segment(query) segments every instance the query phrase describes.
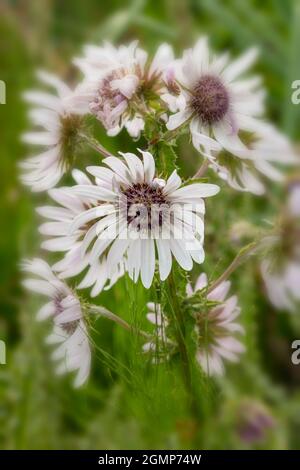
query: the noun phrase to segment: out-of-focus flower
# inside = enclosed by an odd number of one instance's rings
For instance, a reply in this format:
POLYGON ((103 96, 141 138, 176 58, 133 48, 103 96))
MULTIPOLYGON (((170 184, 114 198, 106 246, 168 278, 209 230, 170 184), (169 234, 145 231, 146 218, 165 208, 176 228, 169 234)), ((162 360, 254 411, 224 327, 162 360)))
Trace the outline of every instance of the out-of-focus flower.
POLYGON ((246 220, 241 219, 232 224, 229 231, 229 239, 232 244, 240 246, 247 242, 249 243, 253 241, 258 235, 258 230, 256 226, 246 220))
POLYGON ((74 386, 79 387, 85 382, 89 375, 91 362, 91 353, 87 330, 83 316, 81 305, 79 299, 66 284, 57 278, 47 263, 40 259, 23 262, 23 270, 37 277, 24 280, 25 287, 33 291, 46 296, 52 299, 38 311, 37 317, 40 321, 51 317, 54 325, 52 334, 47 339, 47 343, 57 345, 57 349, 53 353, 52 358, 59 363, 56 370, 58 374, 63 374, 68 372, 77 371, 74 386))
POLYGON ((55 186, 64 174, 73 164, 74 159, 80 140, 79 134, 83 127, 83 119, 81 116, 74 114, 70 100, 73 94, 69 87, 56 76, 43 72, 39 72, 38 77, 44 83, 52 87, 56 90, 56 94, 52 94, 35 90, 26 92, 23 97, 34 107, 30 110, 30 117, 34 126, 44 129, 23 134, 23 141, 28 144, 44 147, 44 150, 36 156, 30 158, 20 163, 20 167, 25 171, 22 177, 22 182, 26 185, 31 187, 32 191, 44 191, 55 186))
POLYGON ((182 59, 175 62, 173 68, 175 78, 169 79, 168 93, 162 97, 167 103, 172 113, 166 126, 171 130, 177 128, 185 123, 189 124, 193 145, 198 150, 208 159, 212 168, 235 189, 261 194, 264 192, 264 186, 256 174, 260 173, 276 181, 281 180, 282 176, 273 163, 286 164, 295 163, 296 158, 291 148, 289 141, 272 126, 261 120, 264 109, 263 101, 264 93, 260 86, 260 77, 245 78, 244 75, 255 60, 257 53, 256 49, 251 49, 238 59, 230 63, 228 55, 212 56, 209 50, 206 38, 200 38, 193 49, 185 51, 182 59))
POLYGON ((297 303, 300 301, 300 294, 299 290, 300 282, 300 262, 288 262, 284 267, 277 270, 271 267, 269 261, 264 261, 261 266, 262 274, 267 290, 268 296, 271 302, 277 309, 286 310, 291 312, 295 312, 297 303))
MULTIPOLYGON (((52 269, 59 274, 59 278, 68 278, 78 275, 88 268, 87 273, 77 287, 78 289, 91 287, 91 296, 95 298, 103 289, 108 290, 124 273, 124 263, 121 261, 117 267, 109 272, 105 254, 90 263, 90 259, 87 249, 92 239, 96 234, 97 225, 91 225, 88 221, 70 234, 70 228, 75 218, 81 214, 86 212, 89 214, 93 211, 99 214, 110 214, 106 206, 100 207, 88 199, 83 203, 78 195, 73 192, 67 187, 61 188, 54 188, 49 191, 50 197, 60 206, 46 206, 37 208, 37 212, 44 217, 51 220, 39 226, 40 233, 51 238, 42 243, 42 248, 54 252, 64 252, 66 253, 62 259, 53 265, 52 269)), ((93 187, 91 181, 85 174, 78 170, 73 170, 72 175, 77 184, 93 187)))
POLYGON ((295 165, 299 160, 293 150, 291 144, 288 139, 271 125, 262 122, 260 127, 253 126, 252 133, 249 125, 248 133, 244 132, 240 137, 244 144, 247 145, 248 153, 245 153, 242 158, 231 153, 227 150, 223 150, 212 156, 208 156, 211 168, 234 189, 242 191, 248 191, 259 196, 265 192, 265 187, 261 177, 265 177, 277 182, 282 182, 285 176, 280 167, 288 165, 295 165))
MULTIPOLYGON (((224 373, 224 360, 235 362, 239 361, 239 355, 245 351, 243 344, 235 338, 235 333, 244 333, 243 327, 234 321, 240 313, 240 309, 237 304, 237 296, 232 296, 226 299, 231 284, 230 281, 224 281, 210 293, 206 296, 208 301, 220 302, 221 303, 208 309, 208 311, 202 311, 195 314, 196 324, 195 329, 197 345, 197 349, 196 358, 204 371, 209 375, 220 375, 224 373)), ((190 284, 187 285, 187 295, 191 296, 207 286, 207 277, 204 272, 198 277, 194 290, 190 284)))
POLYGON ((155 177, 155 164, 152 154, 142 151, 143 162, 133 153, 122 153, 123 158, 111 157, 102 160, 107 167, 99 166, 86 168, 96 179, 94 185, 80 184, 71 188, 72 193, 80 197, 83 204, 89 203, 94 206, 75 217, 71 229, 73 234, 88 223, 91 228, 84 244, 84 251, 93 240, 97 238, 90 254, 90 263, 94 264, 99 257, 109 248, 107 262, 110 272, 114 271, 123 258, 126 257, 129 276, 136 282, 140 276, 144 287, 149 288, 152 282, 155 270, 156 250, 157 248, 160 279, 165 280, 171 271, 172 254, 183 269, 192 270, 193 262, 202 263, 204 259, 203 241, 204 233, 204 202, 202 198, 215 195, 219 190, 217 185, 195 183, 181 188, 181 180, 175 170, 166 181, 155 177))
POLYGON ((268 296, 272 304, 279 309, 295 312, 300 302, 300 209, 300 183, 299 181, 290 187, 287 207, 281 217, 279 222, 278 233, 270 241, 270 245, 266 259, 262 262, 261 267, 262 276, 264 280, 268 296))
POLYGON ((296 219, 300 219, 300 177, 299 177, 293 181, 292 180, 289 191, 288 205, 288 209, 290 216, 296 219))
POLYGON ((74 61, 84 74, 84 80, 77 88, 74 99, 78 111, 85 114, 90 112, 95 115, 107 130, 108 135, 115 136, 124 126, 133 138, 138 138, 145 125, 145 114, 150 112, 162 93, 166 91, 163 79, 163 74, 169 64, 173 59, 173 53, 171 47, 166 44, 160 46, 152 62, 149 62, 147 53, 139 47, 136 40, 127 46, 123 45, 117 48, 106 42, 102 47, 92 46, 86 46, 84 50, 85 56, 74 61))
POLYGON ((269 410, 261 403, 253 400, 244 400, 240 405, 236 411, 237 421, 237 432, 241 440, 248 444, 258 444, 263 442, 266 440, 268 432, 275 427, 275 421, 269 410))
POLYGON ((155 326, 155 337, 150 341, 146 342, 143 346, 143 351, 146 353, 150 353, 154 355, 153 360, 154 363, 158 363, 162 361, 168 360, 171 347, 173 343, 166 335, 166 328, 168 325, 168 320, 162 311, 160 304, 150 302, 146 304, 149 311, 146 316, 150 323, 155 326))

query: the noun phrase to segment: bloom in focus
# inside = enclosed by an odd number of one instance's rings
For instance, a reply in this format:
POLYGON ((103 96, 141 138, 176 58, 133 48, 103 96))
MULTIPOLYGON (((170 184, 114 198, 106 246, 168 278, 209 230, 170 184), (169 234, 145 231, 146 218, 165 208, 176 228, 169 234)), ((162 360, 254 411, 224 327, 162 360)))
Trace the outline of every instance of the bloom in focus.
POLYGON ((84 74, 84 80, 77 88, 74 97, 74 102, 78 111, 84 114, 90 112, 95 115, 107 131, 108 135, 113 136, 118 134, 124 126, 133 138, 138 138, 145 125, 145 115, 153 109, 154 102, 166 91, 163 79, 163 74, 169 64, 173 59, 173 53, 171 47, 166 44, 160 46, 152 62, 148 62, 148 54, 138 46, 137 40, 126 46, 122 45, 117 48, 106 42, 102 47, 92 46, 86 46, 84 50, 85 54, 83 58, 77 58, 74 62, 84 74))
POLYGON ((54 361, 59 362, 56 371, 60 375, 68 372, 77 371, 74 386, 79 387, 85 382, 90 373, 91 357, 91 353, 87 330, 83 316, 81 305, 79 299, 65 283, 58 279, 46 262, 40 259, 23 262, 23 270, 35 276, 34 278, 24 280, 25 287, 37 293, 49 297, 51 300, 40 309, 37 315, 38 320, 43 320, 47 318, 51 318, 53 322, 53 332, 47 339, 47 343, 58 345, 52 356, 54 361))
POLYGON ((272 304, 278 309, 295 312, 300 302, 300 199, 300 183, 296 180, 289 189, 289 194, 287 206, 284 211, 279 222, 279 229, 277 234, 273 236, 270 242, 270 249, 268 254, 261 265, 262 276, 265 284, 268 296, 272 304))
MULTIPOLYGON (((202 311, 195 314, 196 325, 195 330, 197 346, 196 358, 204 371, 209 375, 220 375, 224 373, 224 360, 235 362, 239 361, 239 355, 245 351, 245 347, 240 341, 235 338, 235 333, 244 333, 243 327, 234 321, 240 315, 240 309, 237 304, 237 297, 233 296, 226 298, 231 285, 230 281, 224 281, 206 296, 208 301, 220 302, 216 306, 208 307, 208 311, 202 311)), ((204 272, 198 277, 194 290, 190 284, 187 285, 187 295, 191 296, 200 290, 204 289, 207 285, 207 277, 204 272)))
MULTIPOLYGON (((75 218, 87 210, 89 214, 92 209, 99 213, 98 205, 93 202, 88 200, 82 202, 79 196, 66 187, 61 188, 54 188, 49 191, 49 196, 59 205, 53 206, 45 206, 37 208, 37 212, 48 220, 39 227, 40 233, 49 238, 42 243, 42 248, 52 252, 64 253, 63 258, 51 267, 60 277, 64 279, 76 276, 87 270, 86 274, 77 286, 78 289, 87 288, 91 288, 91 296, 95 297, 104 289, 109 289, 124 273, 124 262, 119 263, 114 270, 108 270, 105 252, 91 263, 89 255, 85 252, 88 241, 96 235, 96 227, 91 226, 88 222, 75 230, 70 235, 70 228, 75 218)), ((80 185, 92 186, 92 182, 85 174, 78 170, 73 170, 72 174, 75 182, 80 185)))
POLYGON ((47 85, 55 89, 56 94, 34 90, 25 93, 24 97, 33 107, 30 111, 30 116, 32 123, 39 129, 34 131, 23 134, 23 141, 28 144, 39 147, 43 149, 38 155, 31 157, 19 164, 23 170, 22 179, 23 184, 31 187, 32 191, 44 191, 55 186, 59 181, 67 170, 72 167, 74 156, 78 148, 80 138, 79 132, 83 125, 82 117, 73 113, 71 98, 73 93, 68 86, 57 77, 45 72, 39 72, 38 76, 41 81, 47 85))
POLYGON ((175 78, 180 90, 182 97, 179 104, 178 97, 169 92, 162 98, 169 104, 170 110, 174 112, 174 101, 180 109, 170 116, 167 126, 170 129, 174 129, 189 121, 193 144, 197 150, 203 149, 205 154, 209 154, 212 150, 219 151, 223 148, 233 153, 242 154, 247 149, 238 136, 240 130, 248 130, 249 123, 259 125, 257 118, 263 113, 263 92, 259 89, 260 81, 257 77, 246 79, 242 76, 253 63, 257 54, 256 49, 251 49, 240 58, 229 64, 229 55, 211 56, 206 37, 199 39, 193 49, 186 50, 182 58, 174 64, 175 78))
POLYGON ((94 264, 107 250, 107 264, 111 274, 125 257, 128 274, 136 283, 139 277, 146 288, 151 286, 155 270, 155 264, 157 256, 160 279, 164 280, 169 276, 173 256, 184 270, 192 270, 193 262, 202 263, 204 259, 203 241, 204 233, 204 216, 205 208, 203 198, 215 195, 219 190, 217 185, 196 183, 183 186, 180 178, 175 170, 166 181, 155 177, 155 163, 152 155, 148 152, 141 151, 143 161, 132 153, 121 154, 124 158, 110 157, 103 160, 104 166, 87 167, 87 171, 95 177, 95 184, 80 184, 69 189, 71 193, 78 196, 84 205, 88 203, 93 205, 74 218, 70 232, 70 237, 79 229, 89 224, 89 231, 83 242, 84 247, 82 255, 84 256, 90 245, 94 242, 89 254, 90 264, 94 264))

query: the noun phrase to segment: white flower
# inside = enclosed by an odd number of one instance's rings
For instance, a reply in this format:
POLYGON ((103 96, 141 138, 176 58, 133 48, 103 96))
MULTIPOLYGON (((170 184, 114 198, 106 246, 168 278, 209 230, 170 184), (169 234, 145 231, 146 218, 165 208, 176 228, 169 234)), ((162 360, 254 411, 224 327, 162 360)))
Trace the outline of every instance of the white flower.
POLYGON ((147 52, 137 47, 137 40, 127 46, 123 45, 117 48, 106 42, 102 47, 86 46, 84 58, 74 60, 74 62, 86 76, 75 92, 74 103, 78 111, 84 114, 90 112, 96 116, 106 129, 108 134, 112 136, 118 134, 124 126, 130 135, 137 139, 144 128, 144 114, 151 111, 151 101, 157 99, 161 93, 165 92, 165 87, 162 76, 168 65, 173 59, 172 49, 166 43, 160 46, 151 64, 147 61, 147 52))
POLYGON ((82 117, 76 115, 72 112, 70 100, 72 96, 72 92, 66 84, 61 81, 58 77, 44 72, 39 72, 38 77, 44 83, 52 87, 56 90, 56 94, 34 90, 25 93, 24 97, 33 107, 30 112, 30 117, 34 126, 41 129, 23 134, 23 141, 28 144, 44 147, 43 151, 36 156, 29 158, 21 163, 20 166, 24 171, 22 178, 23 184, 31 187, 32 191, 43 191, 55 186, 72 164, 78 141, 78 132, 82 125, 82 117))
MULTIPOLYGON (((234 153, 243 154, 245 147, 238 137, 238 131, 248 127, 248 122, 256 122, 256 117, 261 115, 263 111, 263 92, 257 90, 260 80, 256 77, 249 79, 241 78, 255 60, 257 53, 253 48, 241 57, 230 64, 228 62, 229 58, 227 54, 219 56, 211 56, 206 37, 198 40, 194 48, 185 51, 182 59, 174 64, 176 81, 180 87, 182 96, 179 112, 170 116, 167 127, 173 130, 189 120, 193 143, 196 149, 204 149, 204 153, 209 155, 211 151, 218 151, 223 148, 234 153)), ((169 103, 175 100, 173 95, 169 93, 163 98, 169 103)), ((179 97, 175 96, 177 102, 179 97)))
POLYGON ((182 59, 174 62, 168 69, 167 93, 162 96, 172 113, 167 124, 168 129, 173 130, 184 124, 189 123, 193 146, 209 160, 211 168, 215 171, 235 189, 261 194, 264 192, 264 186, 256 174, 260 173, 275 181, 281 181, 283 177, 274 164, 289 164, 297 161, 288 139, 261 119, 264 111, 264 93, 260 86, 260 77, 244 78, 245 74, 256 58, 257 50, 251 49, 238 59, 230 63, 228 54, 217 56, 211 54, 208 47, 207 38, 200 38, 193 49, 185 51, 182 59))
POLYGON ((271 302, 277 309, 290 311, 292 313, 296 311, 297 302, 300 302, 300 261, 289 261, 277 271, 273 266, 271 261, 267 260, 263 260, 261 267, 261 270, 267 291, 268 296, 271 302))
MULTIPOLYGON (((195 331, 197 340, 197 349, 196 358, 204 371, 209 375, 220 375, 224 373, 224 360, 235 362, 239 361, 239 355, 245 351, 243 344, 234 337, 235 332, 244 333, 243 327, 239 324, 234 322, 240 313, 240 309, 237 304, 237 296, 232 296, 226 299, 231 284, 230 281, 224 281, 210 293, 206 296, 208 301, 215 301, 221 303, 195 315, 196 321, 195 331)), ((190 284, 187 285, 187 294, 190 296, 199 290, 204 289, 207 285, 207 278, 205 273, 202 273, 197 280, 194 291, 190 284)))
POLYGON ((300 213, 299 209, 300 205, 300 185, 299 182, 290 188, 287 207, 281 221, 280 234, 272 240, 273 246, 268 257, 262 262, 261 267, 262 276, 265 284, 268 296, 271 302, 277 309, 286 310, 292 313, 297 311, 300 304, 300 213))
POLYGON ((58 364, 56 371, 61 374, 73 371, 77 371, 74 386, 79 387, 85 382, 89 375, 91 362, 91 353, 87 330, 84 320, 79 299, 66 284, 57 278, 47 263, 40 259, 35 259, 32 261, 25 261, 22 269, 32 274, 37 278, 27 279, 24 282, 25 287, 33 291, 46 296, 52 299, 38 311, 37 317, 39 321, 48 318, 52 318, 54 324, 52 333, 47 339, 47 343, 57 345, 57 349, 53 353, 52 357, 58 364))
POLYGON ((169 352, 168 348, 172 346, 173 343, 170 340, 166 335, 166 328, 168 325, 168 320, 161 310, 161 305, 152 302, 148 302, 147 307, 149 311, 146 316, 150 323, 155 326, 155 337, 151 340, 147 342, 143 345, 143 351, 146 353, 156 354, 153 358, 153 363, 158 363, 161 361, 167 360, 169 357, 169 352))
POLYGON ((211 168, 234 189, 242 191, 248 191, 261 196, 265 191, 265 187, 263 181, 261 181, 261 176, 266 177, 277 182, 282 182, 285 176, 279 167, 294 164, 296 164, 299 159, 294 152, 288 139, 273 126, 262 122, 260 126, 248 126, 248 133, 240 137, 248 148, 248 153, 244 154, 242 159, 225 150, 218 152, 214 155, 208 156, 211 168))
POLYGON ((151 285, 155 270, 156 251, 157 249, 160 279, 165 280, 171 271, 172 254, 183 269, 192 270, 193 262, 202 263, 204 259, 203 241, 204 233, 204 202, 202 198, 214 195, 220 190, 216 185, 195 183, 181 188, 181 180, 175 170, 166 181, 155 177, 155 164, 151 153, 142 151, 143 162, 133 153, 123 153, 123 158, 109 157, 102 161, 107 166, 94 166, 86 168, 96 179, 94 185, 80 184, 71 188, 73 194, 78 195, 84 204, 91 203, 94 207, 83 212, 74 218, 70 234, 71 238, 77 230, 89 224, 90 229, 83 242, 85 249, 94 241, 90 254, 90 263, 94 264, 108 248, 107 264, 112 273, 125 256, 129 276, 136 282, 140 276, 143 284, 147 289, 151 285))
MULTIPOLYGON (((77 287, 78 289, 92 287, 91 296, 95 298, 103 289, 108 290, 124 273, 124 263, 120 263, 115 270, 108 273, 108 268, 104 252, 100 258, 95 259, 93 263, 90 263, 90 259, 86 251, 88 241, 96 234, 95 227, 90 227, 88 223, 78 228, 70 235, 70 227, 75 218, 87 210, 89 211, 95 207, 94 201, 86 200, 84 204, 78 196, 67 187, 50 189, 49 195, 60 206, 46 206, 37 208, 37 212, 44 217, 51 220, 39 226, 40 233, 46 236, 51 237, 42 243, 42 248, 54 252, 65 252, 65 256, 51 268, 62 278, 75 277, 87 269, 87 273, 77 287)), ((72 174, 76 183, 80 185, 92 185, 91 181, 85 174, 78 170, 73 170, 72 174)))

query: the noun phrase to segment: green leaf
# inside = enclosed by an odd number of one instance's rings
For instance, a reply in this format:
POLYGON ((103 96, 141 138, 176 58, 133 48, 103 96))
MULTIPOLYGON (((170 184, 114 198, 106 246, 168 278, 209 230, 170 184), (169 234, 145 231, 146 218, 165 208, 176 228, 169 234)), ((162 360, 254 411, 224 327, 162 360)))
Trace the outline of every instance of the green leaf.
POLYGON ((155 157, 156 163, 157 172, 160 177, 167 179, 174 170, 178 168, 176 165, 177 159, 178 158, 173 145, 171 144, 160 141, 153 146, 152 150, 155 157))

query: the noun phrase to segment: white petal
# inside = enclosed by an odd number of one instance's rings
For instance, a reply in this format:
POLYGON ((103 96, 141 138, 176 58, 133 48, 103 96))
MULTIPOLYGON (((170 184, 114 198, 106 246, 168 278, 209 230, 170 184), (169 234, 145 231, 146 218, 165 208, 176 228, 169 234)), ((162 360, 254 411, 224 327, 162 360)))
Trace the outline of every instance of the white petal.
POLYGON ((49 191, 49 194, 53 200, 57 202, 59 204, 65 207, 74 213, 82 212, 84 210, 84 206, 79 199, 75 195, 70 192, 68 188, 54 188, 49 191))
POLYGON ((112 204, 103 204, 86 210, 77 215, 70 226, 69 233, 74 233, 77 229, 94 220, 104 216, 108 214, 110 214, 116 210, 112 204))
POLYGON ((156 72, 160 72, 174 59, 174 55, 173 50, 171 46, 165 43, 161 44, 156 52, 150 67, 149 71, 149 75, 150 77, 156 72))
POLYGON ((48 318, 53 315, 54 315, 56 310, 55 305, 53 301, 50 301, 50 302, 44 305, 38 312, 36 317, 38 321, 41 321, 48 318))
POLYGON ((54 297, 57 292, 57 289, 48 282, 40 280, 32 279, 24 279, 23 284, 26 288, 35 292, 41 294, 45 295, 49 297, 54 297))
POLYGON ((107 256, 107 263, 110 275, 113 273, 116 268, 116 265, 121 262, 122 259, 128 247, 130 242, 129 238, 124 239, 120 239, 118 238, 113 242, 111 247, 107 256))
POLYGON ((229 65, 226 68, 223 73, 224 78, 229 82, 235 80, 238 76, 242 74, 254 63, 256 59, 258 54, 258 50, 255 48, 251 48, 253 49, 250 49, 240 57, 233 62, 229 65))
POLYGON ((131 180, 134 182, 142 182, 144 178, 144 167, 140 159, 134 154, 129 152, 125 153, 120 152, 120 153, 123 157, 125 159, 130 171, 131 175, 131 180))
POLYGON ((37 73, 38 78, 42 81, 47 85, 54 87, 57 91, 61 99, 67 96, 72 93, 71 92, 70 88, 61 80, 56 76, 45 71, 41 70, 40 69, 37 73))
POLYGON ((155 171, 155 163, 153 157, 151 153, 140 150, 143 156, 144 172, 144 181, 148 183, 151 183, 154 177, 155 171))
POLYGON ((166 184, 164 188, 163 189, 163 193, 166 195, 171 193, 179 188, 181 184, 181 179, 178 175, 176 170, 175 169, 168 179, 166 184))
POLYGON ((172 264, 172 258, 170 249, 170 245, 168 240, 156 239, 157 252, 158 250, 159 267, 160 279, 163 281, 167 278, 171 270, 172 264))
POLYGON ((179 127, 180 126, 190 118, 192 114, 192 111, 188 108, 185 109, 177 113, 170 116, 168 121, 166 125, 169 130, 173 130, 179 127))
POLYGON ((149 288, 151 286, 154 274, 155 268, 155 254, 154 241, 151 239, 142 240, 142 255, 143 253, 141 264, 141 279, 143 284, 145 288, 149 288))
POLYGON ((49 251, 66 251, 72 248, 72 246, 76 243, 77 239, 77 236, 63 236, 65 237, 60 237, 54 238, 44 241, 41 245, 42 248, 49 251))
POLYGON ((193 263, 192 259, 190 255, 184 247, 184 242, 182 241, 176 240, 171 238, 170 241, 170 247, 173 254, 178 263, 183 269, 188 270, 188 271, 192 269, 193 265, 193 263))
POLYGON ((195 286, 195 291, 201 290, 205 287, 207 286, 207 275, 205 273, 201 273, 197 279, 195 286))
POLYGON ((178 201, 191 199, 192 200, 199 198, 208 197, 216 195, 220 190, 220 189, 217 185, 204 183, 194 183, 176 190, 167 197, 173 201, 178 200, 178 201))
POLYGON ((27 132, 22 135, 22 140, 24 143, 36 145, 56 145, 58 142, 58 137, 56 133, 50 132, 27 132))
POLYGON ((58 98, 57 97, 47 93, 35 91, 24 92, 23 96, 25 100, 32 104, 38 105, 39 106, 48 108, 62 114, 63 110, 62 101, 58 98))

